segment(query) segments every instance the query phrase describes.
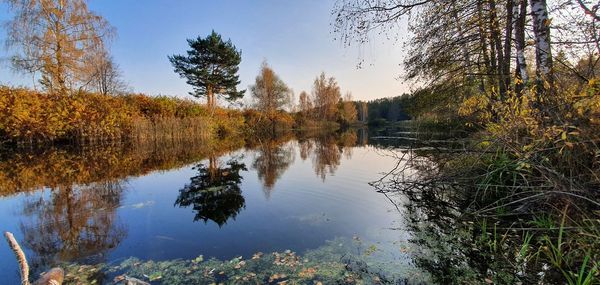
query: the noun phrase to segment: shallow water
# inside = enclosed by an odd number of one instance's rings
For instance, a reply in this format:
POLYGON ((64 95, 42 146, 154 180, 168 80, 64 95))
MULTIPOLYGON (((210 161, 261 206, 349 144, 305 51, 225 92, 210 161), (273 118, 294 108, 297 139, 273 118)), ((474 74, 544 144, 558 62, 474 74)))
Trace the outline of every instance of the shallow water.
MULTIPOLYGON (((249 257, 258 252, 292 251, 301 254, 338 240, 360 240, 362 244, 379 253, 382 263, 388 262, 404 269, 413 267, 406 243, 411 234, 403 230, 402 212, 385 196, 375 191, 368 183, 378 179, 397 164, 397 158, 388 154, 389 142, 369 141, 365 133, 355 131, 300 139, 288 137, 271 140, 248 139, 245 143, 227 145, 170 145, 130 148, 119 146, 81 150, 52 149, 40 152, 4 155, 0 168, 0 194, 0 230, 13 232, 23 247, 35 271, 40 272, 54 265, 66 262, 115 264, 131 257, 148 260, 192 259, 200 255, 225 260, 240 256, 249 257)), ((16 262, 5 243, 0 246, 0 279, 6 284, 17 284, 19 279, 16 262)))

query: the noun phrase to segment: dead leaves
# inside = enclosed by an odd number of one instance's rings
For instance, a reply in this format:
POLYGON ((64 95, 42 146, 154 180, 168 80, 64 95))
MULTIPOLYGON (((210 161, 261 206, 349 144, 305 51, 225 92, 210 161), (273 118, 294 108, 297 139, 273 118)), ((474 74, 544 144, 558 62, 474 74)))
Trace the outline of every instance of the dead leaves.
POLYGON ((312 267, 307 267, 309 268, 306 268, 301 271, 300 271, 299 275, 301 278, 310 279, 314 278, 315 275, 317 271, 318 270, 312 267))

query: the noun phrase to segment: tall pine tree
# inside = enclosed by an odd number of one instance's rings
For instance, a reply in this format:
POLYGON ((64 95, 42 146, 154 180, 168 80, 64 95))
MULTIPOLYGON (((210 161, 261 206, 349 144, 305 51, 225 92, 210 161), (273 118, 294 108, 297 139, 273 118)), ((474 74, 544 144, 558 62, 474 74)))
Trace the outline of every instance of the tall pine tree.
POLYGON ((174 67, 176 73, 185 78, 187 83, 193 86, 193 91, 189 93, 196 97, 206 97, 209 108, 213 110, 216 105, 216 96, 221 96, 230 101, 234 101, 243 97, 245 90, 238 91, 236 87, 240 82, 238 72, 241 59, 241 51, 237 50, 230 40, 224 41, 219 33, 213 32, 205 38, 189 39, 187 41, 191 49, 187 51, 187 55, 177 55, 169 56, 170 61, 174 67))

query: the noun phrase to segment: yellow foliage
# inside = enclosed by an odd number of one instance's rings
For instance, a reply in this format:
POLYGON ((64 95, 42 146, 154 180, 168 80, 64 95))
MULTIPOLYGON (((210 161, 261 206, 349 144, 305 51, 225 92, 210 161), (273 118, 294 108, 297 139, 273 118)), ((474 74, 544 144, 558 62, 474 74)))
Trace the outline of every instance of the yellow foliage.
POLYGON ((84 185, 92 183, 106 183, 132 176, 137 176, 158 170, 166 170, 183 166, 206 158, 210 156, 218 156, 244 146, 245 141, 240 139, 212 140, 201 141, 190 138, 187 142, 175 143, 169 143, 169 147, 165 147, 161 144, 151 141, 131 145, 125 144, 110 144, 99 146, 70 149, 49 148, 42 151, 16 151, 6 155, 0 162, 0 197, 22 192, 38 190, 44 187, 55 188, 70 187, 74 185, 84 185))
MULTIPOLYGON (((514 156, 537 160, 554 166, 561 171, 587 171, 592 180, 599 180, 595 172, 600 170, 600 157, 597 145, 600 140, 600 81, 591 79, 584 91, 578 91, 567 89, 555 90, 543 100, 538 97, 535 92, 528 90, 522 94, 507 93, 504 100, 489 100, 494 96, 484 95, 478 95, 467 98, 460 107, 459 115, 484 127, 489 137, 496 141, 500 142, 500 146, 511 152, 514 156)), ((489 146, 487 142, 481 145, 489 146)))
POLYGON ((239 111, 220 109, 211 114, 204 105, 188 100, 162 96, 155 97, 138 94, 115 96, 81 92, 69 96, 48 94, 21 88, 0 87, 0 138, 15 142, 38 142, 64 140, 77 140, 82 141, 122 139, 143 136, 142 131, 155 132, 174 132, 172 128, 189 129, 192 120, 196 126, 202 128, 200 134, 216 130, 231 132, 241 131, 244 118, 239 111))
POLYGON ((490 99, 484 94, 472 96, 463 101, 459 108, 458 112, 460 116, 467 117, 471 119, 470 121, 474 121, 478 123, 489 121, 491 117, 491 113, 489 111, 490 99))

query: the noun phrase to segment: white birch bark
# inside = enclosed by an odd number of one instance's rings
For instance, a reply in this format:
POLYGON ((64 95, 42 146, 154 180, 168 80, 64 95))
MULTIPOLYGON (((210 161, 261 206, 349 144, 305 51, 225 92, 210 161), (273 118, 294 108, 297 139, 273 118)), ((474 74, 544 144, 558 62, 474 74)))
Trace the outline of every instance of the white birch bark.
POLYGON ((533 28, 535 37, 536 57, 536 73, 538 82, 542 82, 546 81, 552 83, 553 80, 552 75, 552 57, 551 52, 550 29, 550 20, 548 16, 546 0, 530 0, 531 11, 533 20, 533 28))

